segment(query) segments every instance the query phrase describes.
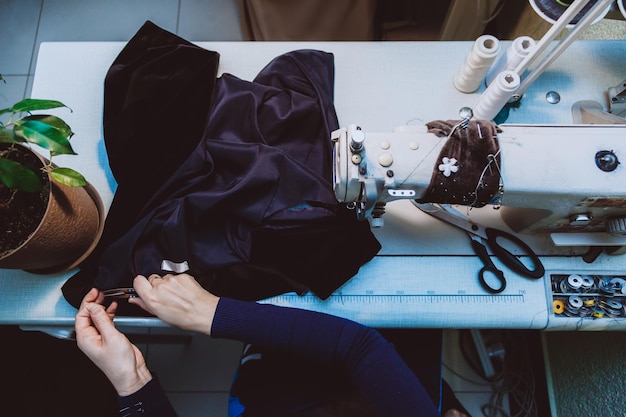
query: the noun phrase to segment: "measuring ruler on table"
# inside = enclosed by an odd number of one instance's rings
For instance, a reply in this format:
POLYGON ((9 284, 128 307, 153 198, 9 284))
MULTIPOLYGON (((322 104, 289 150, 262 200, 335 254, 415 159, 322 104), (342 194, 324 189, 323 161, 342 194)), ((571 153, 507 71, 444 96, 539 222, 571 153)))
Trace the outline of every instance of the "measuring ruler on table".
POLYGON ((351 319, 373 327, 472 328, 544 328, 547 323, 548 306, 545 286, 542 280, 530 280, 517 276, 507 270, 509 278, 507 288, 502 294, 487 294, 478 283, 477 272, 480 268, 480 261, 472 256, 444 256, 434 257, 412 256, 378 256, 360 269, 359 273, 324 301, 312 294, 298 295, 292 293, 280 295, 263 301, 272 304, 318 311, 351 319))

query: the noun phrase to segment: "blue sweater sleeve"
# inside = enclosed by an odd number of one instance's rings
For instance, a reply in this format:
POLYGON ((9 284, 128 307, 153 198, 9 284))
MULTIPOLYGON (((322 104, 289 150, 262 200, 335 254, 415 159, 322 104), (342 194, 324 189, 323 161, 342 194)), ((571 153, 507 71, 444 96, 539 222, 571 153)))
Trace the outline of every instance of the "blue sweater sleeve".
POLYGON ((439 416, 437 409, 420 382, 399 356, 392 345, 374 330, 352 321, 321 313, 297 309, 239 301, 225 298, 221 298, 217 308, 211 331, 213 337, 237 340, 266 349, 285 350, 320 360, 328 361, 344 368, 365 399, 379 416, 439 416))
MULTIPOLYGON (((418 379, 405 364, 392 345, 374 330, 352 321, 321 313, 292 308, 281 307, 221 298, 216 311, 211 331, 212 337, 237 340, 266 349, 284 350, 331 363, 339 367, 343 367, 377 415, 392 417, 418 416, 423 417, 439 416, 435 406, 418 379)), ((132 416, 141 414, 145 416, 170 417, 176 416, 156 378, 131 396, 119 398, 121 416, 132 416)))

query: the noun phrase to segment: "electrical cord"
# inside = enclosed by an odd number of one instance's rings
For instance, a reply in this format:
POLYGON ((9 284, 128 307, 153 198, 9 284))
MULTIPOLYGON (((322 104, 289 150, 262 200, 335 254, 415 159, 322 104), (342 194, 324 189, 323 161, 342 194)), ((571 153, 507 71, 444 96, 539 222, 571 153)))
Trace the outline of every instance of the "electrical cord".
POLYGON ((514 330, 506 330, 497 333, 505 349, 504 359, 491 358, 497 373, 491 378, 487 378, 482 370, 476 364, 476 352, 471 350, 463 331, 459 340, 460 350, 466 362, 482 380, 480 382, 467 377, 454 370, 444 362, 443 365, 449 372, 462 379, 476 385, 489 386, 492 392, 488 402, 481 406, 481 411, 484 417, 538 417, 538 410, 535 395, 535 379, 532 369, 532 365, 529 355, 528 343, 524 334, 514 330), (508 412, 505 402, 508 398, 508 412))

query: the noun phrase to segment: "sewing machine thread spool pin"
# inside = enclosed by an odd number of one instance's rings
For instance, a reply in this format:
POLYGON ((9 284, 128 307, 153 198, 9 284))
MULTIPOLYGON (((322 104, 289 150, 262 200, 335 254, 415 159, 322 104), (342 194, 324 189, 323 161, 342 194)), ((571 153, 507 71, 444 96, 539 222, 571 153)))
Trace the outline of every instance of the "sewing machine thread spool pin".
POLYGON ((357 128, 357 129, 351 132, 350 139, 350 149, 354 152, 361 152, 364 148, 365 133, 358 127, 357 128))

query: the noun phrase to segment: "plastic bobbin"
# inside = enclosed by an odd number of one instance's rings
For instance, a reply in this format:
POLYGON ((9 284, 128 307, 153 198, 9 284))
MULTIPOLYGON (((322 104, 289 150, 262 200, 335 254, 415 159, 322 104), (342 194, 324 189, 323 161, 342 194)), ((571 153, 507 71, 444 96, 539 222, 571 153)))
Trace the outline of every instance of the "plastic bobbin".
POLYGON ((581 289, 584 291, 588 291, 592 289, 595 283, 594 279, 591 276, 587 275, 583 275, 585 276, 581 276, 581 289))
POLYGON ((568 300, 568 305, 572 307, 574 309, 578 309, 582 307, 583 306, 583 302, 581 298, 577 296, 570 296, 568 300))
POLYGON ((592 316, 595 318, 603 318, 605 313, 603 309, 597 306, 592 310, 592 316))
POLYGON ((536 43, 534 39, 528 36, 520 36, 514 40, 504 53, 498 58, 488 72, 486 76, 485 82, 487 86, 491 84, 496 76, 501 72, 506 71, 513 71, 532 50, 535 47, 536 43))
POLYGON ((615 293, 615 286, 611 281, 611 279, 607 278, 603 278, 599 280, 598 285, 599 292, 605 295, 608 295, 613 296, 615 293))
POLYGON ((609 280, 609 282, 610 286, 615 290, 613 291, 619 294, 620 293, 626 295, 626 280, 620 277, 616 277, 609 280))
POLYGON ((594 306, 596 302, 594 298, 587 298, 583 300, 583 305, 587 307, 592 307, 594 306))
POLYGON ((607 316, 613 318, 618 317, 622 315, 624 310, 624 306, 619 302, 615 300, 600 300, 598 304, 599 307, 602 308, 607 316))
POLYGON ((476 105, 473 108, 475 119, 493 120, 500 111, 518 89, 520 85, 520 78, 518 74, 513 71, 505 71, 498 74, 494 80, 480 97, 476 105))
POLYGON ((575 291, 579 291, 583 284, 583 281, 581 276, 576 274, 573 274, 568 276, 567 281, 568 287, 575 291))
POLYGON ((565 306, 564 302, 560 300, 554 300, 553 303, 553 309, 555 314, 558 315, 562 314, 564 312, 565 306))
POLYGON ((466 93, 471 93, 477 90, 498 55, 499 49, 499 40, 495 37, 491 35, 481 35, 474 43, 463 64, 459 69, 453 80, 455 88, 461 92, 466 93))

